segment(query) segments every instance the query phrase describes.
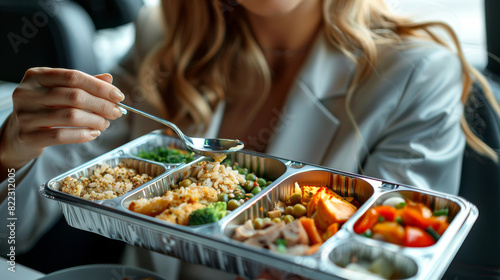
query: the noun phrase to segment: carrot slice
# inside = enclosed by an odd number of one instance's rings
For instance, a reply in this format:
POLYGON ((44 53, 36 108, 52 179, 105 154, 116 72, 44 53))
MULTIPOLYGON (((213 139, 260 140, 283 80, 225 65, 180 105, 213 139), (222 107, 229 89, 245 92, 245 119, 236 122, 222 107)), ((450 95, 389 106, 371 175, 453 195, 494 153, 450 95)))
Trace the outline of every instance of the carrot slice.
POLYGON ((299 220, 304 228, 309 238, 309 239, 313 245, 316 244, 321 243, 323 242, 320 234, 317 228, 313 219, 311 218, 303 217, 299 219, 299 220))
POLYGON ((391 222, 395 220, 396 214, 397 209, 391 206, 383 205, 379 205, 373 208, 381 215, 382 216, 383 216, 386 221, 390 221, 391 222))
POLYGON ((404 224, 407 225, 411 226, 418 227, 423 230, 425 230, 428 226, 432 225, 432 221, 429 219, 424 217, 421 212, 416 209, 408 207, 404 207, 400 213, 400 216, 404 224))
POLYGON ((332 223, 326 230, 322 235, 323 242, 327 240, 337 232, 339 228, 339 223, 332 223))
POLYGON ((382 223, 378 223, 372 228, 373 235, 378 235, 382 236, 385 241, 400 245, 403 245, 405 241, 405 228, 401 225, 396 222, 380 222, 382 223))
POLYGON ((354 227, 354 231, 358 234, 362 234, 363 233, 367 230, 372 228, 378 221, 378 219, 380 215, 377 211, 372 208, 371 209, 367 211, 361 219, 356 223, 354 227))

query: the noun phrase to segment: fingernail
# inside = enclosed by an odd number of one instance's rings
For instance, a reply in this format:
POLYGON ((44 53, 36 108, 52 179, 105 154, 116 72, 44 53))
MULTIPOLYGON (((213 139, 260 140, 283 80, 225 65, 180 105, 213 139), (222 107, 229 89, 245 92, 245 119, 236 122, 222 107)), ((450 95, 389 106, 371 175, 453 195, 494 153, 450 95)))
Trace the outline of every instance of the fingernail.
POLYGON ((98 130, 92 130, 91 132, 90 130, 90 135, 95 138, 96 138, 102 133, 98 130))
POLYGON ((117 90, 113 92, 113 99, 115 99, 119 101, 120 101, 124 100, 125 96, 124 98, 124 94, 117 90))
POLYGON ((113 115, 116 117, 120 117, 122 114, 122 112, 120 108, 116 106, 113 108, 113 115))
POLYGON ((112 83, 113 79, 112 75, 108 73, 104 73, 103 75, 107 76, 109 80, 110 78, 111 82, 109 83, 112 83))
POLYGON ((110 124, 110 122, 106 120, 106 129, 109 128, 110 124))

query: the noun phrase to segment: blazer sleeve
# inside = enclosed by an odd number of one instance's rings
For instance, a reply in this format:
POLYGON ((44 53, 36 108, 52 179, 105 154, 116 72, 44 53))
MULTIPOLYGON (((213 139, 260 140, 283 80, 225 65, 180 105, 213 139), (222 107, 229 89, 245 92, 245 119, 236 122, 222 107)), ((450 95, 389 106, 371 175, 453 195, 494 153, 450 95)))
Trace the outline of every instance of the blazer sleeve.
MULTIPOLYGON (((15 195, 15 209, 13 217, 17 218, 16 223, 16 253, 23 253, 30 249, 61 216, 61 212, 56 202, 41 197, 38 193, 38 187, 49 180, 102 154, 127 142, 133 135, 133 117, 129 114, 112 122, 110 127, 97 139, 89 143, 53 146, 46 148, 42 156, 32 161, 14 173, 15 195)), ((115 66, 111 72, 114 78, 113 83, 127 95, 125 102, 130 103, 136 98, 140 100, 142 96, 136 96, 138 91, 136 78, 139 65, 152 47, 162 40, 164 32, 162 28, 161 10, 156 7, 143 7, 135 23, 136 29, 136 36, 134 45, 119 65, 115 66)), ((6 198, 9 188, 9 182, 5 179, 0 185, 0 219, 6 221, 10 215, 8 202, 6 198)), ((5 256, 10 246, 5 238, 9 236, 9 229, 4 225, 0 230, 0 253, 5 256)))
POLYGON ((4 257, 9 251, 11 246, 15 246, 17 254, 21 254, 28 251, 58 220, 61 216, 61 212, 56 201, 44 198, 39 195, 39 187, 47 181, 104 153, 124 143, 128 138, 128 122, 125 116, 112 122, 110 127, 99 137, 94 141, 86 143, 51 146, 46 148, 43 154, 18 170, 12 171, 10 178, 0 182, 0 192, 2 196, 0 202, 0 220, 15 223, 15 244, 8 242, 11 231, 6 225, 0 227, 0 252, 4 257), (9 199, 5 197, 14 197, 9 199))
POLYGON ((396 108, 388 118, 377 143, 370 152, 364 164, 364 172, 368 175, 422 188, 432 189, 457 195, 459 186, 463 154, 465 145, 465 138, 460 126, 460 120, 463 113, 463 106, 461 102, 462 84, 462 74, 460 61, 453 53, 443 47, 428 53, 422 58, 410 69, 411 73, 396 108))

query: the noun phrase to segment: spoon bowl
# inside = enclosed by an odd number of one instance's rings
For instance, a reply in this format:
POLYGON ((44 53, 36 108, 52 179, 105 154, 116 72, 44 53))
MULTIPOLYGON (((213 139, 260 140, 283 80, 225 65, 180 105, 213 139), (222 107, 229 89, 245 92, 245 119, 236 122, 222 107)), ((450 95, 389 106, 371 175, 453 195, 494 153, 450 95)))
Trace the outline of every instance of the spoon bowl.
POLYGON ((174 130, 190 151, 200 155, 212 157, 216 159, 225 157, 225 154, 232 153, 243 149, 244 145, 240 140, 234 139, 206 138, 194 137, 190 137, 186 135, 174 124, 166 120, 157 117, 121 103, 117 103, 117 106, 121 108, 123 113, 126 114, 128 110, 163 124, 174 130))

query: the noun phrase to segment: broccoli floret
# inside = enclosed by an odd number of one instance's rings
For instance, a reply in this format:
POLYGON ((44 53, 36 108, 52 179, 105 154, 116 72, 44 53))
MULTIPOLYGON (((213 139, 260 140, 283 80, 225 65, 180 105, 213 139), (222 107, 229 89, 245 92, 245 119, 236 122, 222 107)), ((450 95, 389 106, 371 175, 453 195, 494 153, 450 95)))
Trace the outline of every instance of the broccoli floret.
POLYGON ((215 222, 219 220, 225 216, 226 212, 227 206, 225 202, 216 202, 208 205, 207 207, 196 210, 192 212, 189 217, 189 225, 200 225, 215 222))

